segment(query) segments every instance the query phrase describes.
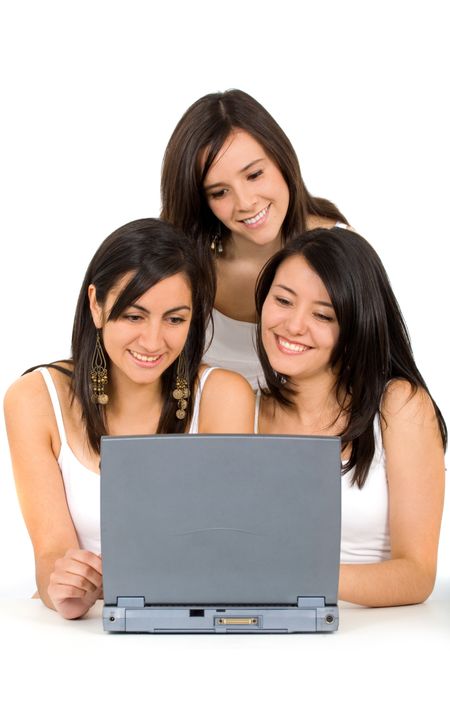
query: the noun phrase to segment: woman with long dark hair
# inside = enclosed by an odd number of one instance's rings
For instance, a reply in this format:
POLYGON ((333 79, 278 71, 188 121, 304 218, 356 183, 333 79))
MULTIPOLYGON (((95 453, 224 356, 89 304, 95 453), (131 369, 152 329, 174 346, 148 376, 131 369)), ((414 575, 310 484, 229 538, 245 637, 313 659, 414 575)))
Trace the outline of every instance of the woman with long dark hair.
POLYGON ((342 536, 339 598, 364 605, 379 606, 416 603, 425 600, 434 586, 444 487, 444 451, 447 439, 446 425, 415 363, 406 327, 383 265, 372 247, 360 236, 346 229, 315 229, 291 241, 267 263, 258 280, 255 302, 258 315, 257 344, 267 386, 258 396, 255 432, 276 434, 339 435, 342 441, 342 536))
POLYGON ((199 261, 186 236, 171 225, 155 219, 141 219, 119 228, 103 242, 89 264, 79 296, 72 335, 72 358, 32 370, 13 384, 5 397, 5 412, 15 477, 23 514, 33 543, 39 594, 45 604, 70 619, 83 615, 101 594, 99 449, 101 436, 166 433, 251 433, 255 398, 249 384, 234 372, 211 369, 202 364, 206 323, 212 304, 199 261))
POLYGON ((261 372, 253 342, 255 327, 254 289, 258 274, 269 258, 294 236, 317 226, 330 227, 348 222, 332 202, 311 196, 303 182, 297 157, 287 136, 265 108, 252 97, 239 89, 205 95, 194 103, 181 118, 168 143, 164 158, 161 183, 162 217, 179 227, 197 243, 204 265, 211 271, 212 290, 216 279, 217 289, 213 314, 213 327, 208 334, 206 360, 213 365, 221 365, 244 374, 255 388, 261 372))

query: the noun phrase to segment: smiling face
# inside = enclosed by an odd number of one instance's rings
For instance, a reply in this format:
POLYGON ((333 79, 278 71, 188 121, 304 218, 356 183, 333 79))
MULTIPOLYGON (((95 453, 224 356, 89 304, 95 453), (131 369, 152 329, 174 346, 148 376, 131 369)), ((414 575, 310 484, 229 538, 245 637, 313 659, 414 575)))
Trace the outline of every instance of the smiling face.
POLYGON ((262 309, 261 320, 262 341, 272 368, 279 373, 288 376, 294 381, 332 375, 330 360, 339 336, 339 327, 329 295, 322 281, 303 256, 295 255, 284 260, 278 268, 262 309))
POLYGON ((286 215, 289 203, 289 192, 288 187, 278 167, 266 153, 260 144, 247 132, 240 130, 234 130, 224 143, 207 174, 203 185, 209 206, 214 214, 231 232, 236 241, 243 238, 258 245, 266 245, 279 239, 282 225, 286 215))
POLYGON ((123 311, 117 320, 108 320, 108 315, 121 292, 130 280, 131 275, 124 276, 117 285, 110 290, 102 307, 96 302, 95 287, 91 284, 89 291, 91 310, 95 326, 102 329, 103 345, 111 361, 111 380, 128 379, 134 383, 149 384, 156 382, 162 374, 177 358, 185 345, 192 316, 192 302, 191 289, 185 276, 179 273, 157 283, 123 311))

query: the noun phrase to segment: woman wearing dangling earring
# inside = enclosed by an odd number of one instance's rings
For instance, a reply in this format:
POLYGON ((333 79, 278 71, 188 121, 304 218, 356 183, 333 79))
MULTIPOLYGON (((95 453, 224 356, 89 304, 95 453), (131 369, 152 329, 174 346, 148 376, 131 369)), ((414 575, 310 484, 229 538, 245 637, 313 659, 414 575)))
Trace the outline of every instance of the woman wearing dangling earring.
POLYGON ((256 317, 254 295, 257 276, 268 259, 294 236, 314 227, 346 226, 347 221, 340 211, 329 201, 311 196, 306 189, 295 152, 286 135, 265 108, 249 95, 238 89, 204 96, 194 103, 181 118, 168 143, 164 157, 161 186, 162 218, 178 226, 194 240, 217 288, 211 326, 207 336, 206 362, 241 372, 255 389, 264 376, 254 347, 256 317))
POLYGON ((38 593, 44 603, 68 619, 84 615, 101 594, 99 449, 101 436, 166 433, 251 433, 255 399, 249 384, 237 374, 202 364, 206 323, 213 301, 198 259, 185 236, 174 227, 156 219, 143 219, 119 228, 103 242, 88 267, 79 296, 73 328, 71 359, 32 369, 12 385, 5 397, 5 415, 15 478, 24 518, 34 547, 38 593))

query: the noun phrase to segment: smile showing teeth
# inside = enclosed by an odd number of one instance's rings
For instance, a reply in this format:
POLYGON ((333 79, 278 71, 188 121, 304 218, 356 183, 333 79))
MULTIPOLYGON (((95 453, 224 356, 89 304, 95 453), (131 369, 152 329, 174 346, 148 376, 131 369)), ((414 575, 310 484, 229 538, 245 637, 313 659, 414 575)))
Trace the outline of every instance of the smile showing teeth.
POLYGON ((280 347, 294 353, 301 353, 306 351, 312 348, 304 345, 298 344, 288 341, 280 337, 277 337, 278 343, 280 347))
POLYGON ((243 222, 248 225, 253 225, 257 223, 263 219, 266 215, 268 211, 269 207, 265 207, 265 208, 255 215, 254 217, 246 219, 243 219, 243 222))
POLYGON ((130 354, 136 359, 145 362, 153 362, 157 361, 160 357, 160 355, 156 356, 146 356, 137 352, 135 352, 131 350, 129 350, 130 354))

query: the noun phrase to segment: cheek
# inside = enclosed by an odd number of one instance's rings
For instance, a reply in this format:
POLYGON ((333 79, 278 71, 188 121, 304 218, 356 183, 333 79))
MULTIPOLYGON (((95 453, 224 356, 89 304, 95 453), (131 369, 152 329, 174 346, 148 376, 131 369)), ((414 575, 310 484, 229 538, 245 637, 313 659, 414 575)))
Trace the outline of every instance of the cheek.
POLYGON ((338 342, 339 338, 339 333, 340 333, 338 324, 337 326, 336 324, 331 333, 331 348, 333 351, 338 342))
POLYGON ((222 220, 226 215, 226 208, 224 208, 224 202, 222 201, 218 201, 210 200, 208 203, 210 209, 215 216, 220 220, 222 220))
POLYGON ((339 332, 338 330, 331 329, 327 332, 322 334, 322 346, 324 350, 327 350, 327 355, 330 357, 335 348, 338 340, 339 332))
POLYGON ((288 186, 278 169, 274 178, 274 186, 276 190, 279 202, 283 204, 287 210, 289 204, 290 198, 289 190, 288 186))
POLYGON ((175 351, 181 352, 185 345, 189 334, 190 324, 177 328, 171 331, 169 335, 171 348, 175 351))
POLYGON ((103 329, 102 339, 103 337, 103 345, 106 352, 111 358, 114 357, 114 352, 117 348, 119 343, 120 337, 118 337, 118 332, 113 328, 106 326, 103 329))
POLYGON ((264 304, 261 315, 261 329, 263 342, 266 343, 271 335, 271 328, 277 324, 279 317, 270 304, 264 304))

